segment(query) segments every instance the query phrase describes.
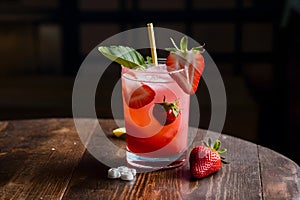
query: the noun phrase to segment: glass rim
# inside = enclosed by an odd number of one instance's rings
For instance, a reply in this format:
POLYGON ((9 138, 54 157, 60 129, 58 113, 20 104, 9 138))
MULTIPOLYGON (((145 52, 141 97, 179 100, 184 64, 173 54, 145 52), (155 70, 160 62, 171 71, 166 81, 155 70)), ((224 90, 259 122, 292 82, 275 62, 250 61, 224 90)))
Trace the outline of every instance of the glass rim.
MULTIPOLYGON (((143 70, 133 69, 126 67, 122 65, 120 66, 123 68, 124 68, 129 71, 134 71, 135 73, 146 74, 158 74, 158 73, 162 75, 168 74, 169 75, 177 73, 179 73, 185 70, 183 67, 183 69, 179 69, 171 71, 151 71, 143 70)), ((166 65, 165 62, 166 62, 166 58, 158 58, 158 65, 166 65)), ((151 65, 150 67, 155 67, 155 65, 151 65)))

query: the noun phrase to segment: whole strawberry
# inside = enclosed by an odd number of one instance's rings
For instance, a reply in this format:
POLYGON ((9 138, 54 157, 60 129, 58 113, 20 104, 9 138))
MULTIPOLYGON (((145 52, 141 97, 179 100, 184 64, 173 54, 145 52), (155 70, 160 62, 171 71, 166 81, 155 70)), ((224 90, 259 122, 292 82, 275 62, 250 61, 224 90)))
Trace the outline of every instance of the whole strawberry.
POLYGON ((178 106, 178 102, 177 100, 172 102, 166 102, 165 97, 164 95, 163 102, 159 103, 155 103, 153 110, 153 115, 158 121, 162 126, 168 125, 174 122, 179 115, 180 114, 180 110, 178 106))
POLYGON ((222 166, 222 162, 224 161, 224 158, 220 156, 220 154, 226 152, 226 149, 222 148, 224 149, 219 150, 221 143, 218 139, 213 146, 211 143, 211 140, 209 139, 208 141, 209 145, 205 144, 205 146, 197 146, 191 151, 189 159, 190 165, 190 169, 191 175, 195 178, 203 178, 209 175, 218 171, 219 171, 222 166))

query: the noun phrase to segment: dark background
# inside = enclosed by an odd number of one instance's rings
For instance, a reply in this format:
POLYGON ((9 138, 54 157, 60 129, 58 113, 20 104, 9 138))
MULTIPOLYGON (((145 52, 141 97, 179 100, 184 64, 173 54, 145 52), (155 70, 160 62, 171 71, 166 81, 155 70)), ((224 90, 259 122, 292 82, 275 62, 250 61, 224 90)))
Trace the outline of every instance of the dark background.
MULTIPOLYGON (((216 63, 224 80, 228 99, 227 116, 224 128, 224 132, 271 148, 300 163, 299 127, 300 109, 299 79, 300 69, 300 40, 299 1, 249 0, 142 0, 111 0, 107 1, 87 0, 0 0, 0 120, 58 117, 72 117, 71 100, 73 82, 78 69, 87 54, 102 41, 111 36, 122 31, 137 27, 142 27, 151 21, 157 26, 173 29, 186 34, 199 42, 205 42, 206 48, 216 63)), ((109 103, 110 93, 113 83, 118 77, 117 70, 106 71, 108 79, 103 81, 101 88, 104 92, 98 93, 96 107, 99 117, 110 117, 109 103)), ((201 102, 201 118, 200 127, 205 128, 209 122, 210 112, 209 99, 206 94, 205 83, 202 82, 197 94, 201 102)))

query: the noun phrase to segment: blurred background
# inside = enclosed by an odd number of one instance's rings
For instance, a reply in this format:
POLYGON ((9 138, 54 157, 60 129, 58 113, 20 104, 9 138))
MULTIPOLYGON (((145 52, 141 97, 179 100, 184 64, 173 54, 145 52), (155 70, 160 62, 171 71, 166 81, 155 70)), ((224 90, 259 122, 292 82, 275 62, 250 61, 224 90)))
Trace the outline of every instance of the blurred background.
MULTIPOLYGON (((72 117, 71 100, 73 83, 77 72, 86 55, 103 40, 122 31, 137 27, 144 27, 147 23, 152 22, 157 26, 173 29, 186 34, 199 42, 205 42, 207 50, 216 63, 223 78, 228 98, 226 122, 223 131, 227 134, 248 140, 268 147, 279 152, 300 163, 299 127, 300 109, 299 77, 300 71, 300 0, 285 1, 267 0, 130 0, 42 0, 0 0, 0 120, 9 120, 56 117, 72 117)), ((97 106, 98 116, 104 118, 111 118, 111 112, 108 108, 111 91, 118 77, 117 70, 107 71, 107 80, 101 80, 104 84, 100 84, 101 92, 97 96, 97 106)), ((210 117, 210 100, 207 94, 205 83, 201 82, 197 95, 201 101, 201 118, 200 127, 207 128, 210 117)))

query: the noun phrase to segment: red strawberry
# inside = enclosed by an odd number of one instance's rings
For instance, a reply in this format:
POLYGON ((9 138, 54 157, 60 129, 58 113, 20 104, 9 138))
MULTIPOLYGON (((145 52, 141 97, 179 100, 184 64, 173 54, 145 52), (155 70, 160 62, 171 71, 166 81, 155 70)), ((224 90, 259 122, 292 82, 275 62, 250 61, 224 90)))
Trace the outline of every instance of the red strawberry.
POLYGON ((204 68, 204 59, 199 50, 197 49, 203 49, 203 46, 201 46, 188 50, 187 47, 188 42, 187 37, 183 37, 180 42, 180 50, 176 45, 172 39, 171 40, 175 48, 167 48, 170 52, 169 56, 168 56, 166 61, 167 69, 170 73, 171 76, 187 94, 192 94, 196 92, 199 82, 201 76, 204 68), (182 70, 179 73, 178 70, 182 70))
POLYGON ((189 160, 190 164, 190 169, 191 175, 195 178, 202 178, 207 176, 218 171, 221 168, 224 157, 223 159, 220 155, 220 154, 225 152, 226 150, 227 149, 223 149, 219 150, 220 146, 220 142, 218 139, 212 147, 211 142, 209 138, 209 145, 205 146, 197 146, 191 151, 189 160))
POLYGON ((164 127, 164 125, 168 125, 175 121, 179 114, 180 114, 180 110, 178 106, 178 101, 170 102, 166 102, 165 99, 165 95, 162 103, 155 103, 153 110, 153 115, 164 127))
POLYGON ((134 91, 133 92, 130 97, 129 102, 128 104, 130 108, 132 108, 136 109, 141 108, 153 101, 153 100, 155 96, 155 91, 150 87, 146 85, 142 85, 134 91))

